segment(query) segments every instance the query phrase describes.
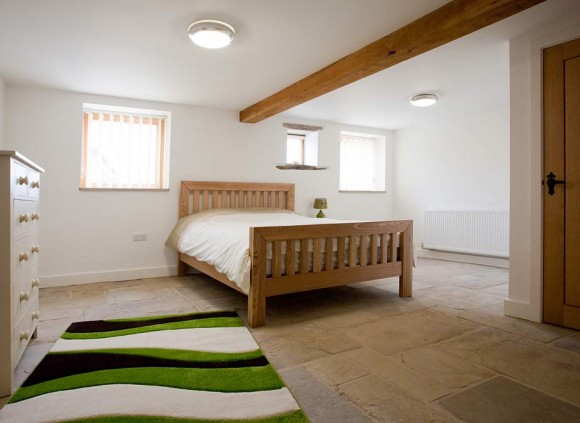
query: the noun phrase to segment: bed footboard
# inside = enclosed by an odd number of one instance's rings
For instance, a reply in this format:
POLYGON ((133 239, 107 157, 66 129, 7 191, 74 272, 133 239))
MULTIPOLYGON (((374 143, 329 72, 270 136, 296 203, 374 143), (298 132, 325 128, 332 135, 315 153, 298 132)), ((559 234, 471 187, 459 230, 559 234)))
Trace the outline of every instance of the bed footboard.
POLYGON ((380 221, 351 223, 250 228, 251 284, 248 300, 248 318, 250 327, 256 327, 265 324, 266 297, 348 284, 382 278, 399 276, 399 296, 409 298, 412 294, 412 221, 380 221))

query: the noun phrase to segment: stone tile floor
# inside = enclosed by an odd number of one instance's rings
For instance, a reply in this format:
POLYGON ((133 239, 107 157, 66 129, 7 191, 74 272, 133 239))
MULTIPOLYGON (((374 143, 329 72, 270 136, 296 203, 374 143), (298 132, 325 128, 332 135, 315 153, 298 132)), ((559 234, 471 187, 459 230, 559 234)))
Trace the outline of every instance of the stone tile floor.
MULTIPOLYGON (((507 293, 508 269, 424 259, 420 259, 414 273, 414 296, 408 299, 398 298, 398 280, 394 278, 268 299, 267 325, 251 332, 313 422, 559 422, 580 421, 580 332, 503 316, 503 301, 507 293)), ((171 277, 40 289, 41 315, 38 338, 32 341, 17 368, 17 379, 22 382, 68 325, 75 321, 224 309, 235 309, 246 319, 246 297, 203 275, 171 277)), ((0 400, 1 407, 8 398, 0 400)))

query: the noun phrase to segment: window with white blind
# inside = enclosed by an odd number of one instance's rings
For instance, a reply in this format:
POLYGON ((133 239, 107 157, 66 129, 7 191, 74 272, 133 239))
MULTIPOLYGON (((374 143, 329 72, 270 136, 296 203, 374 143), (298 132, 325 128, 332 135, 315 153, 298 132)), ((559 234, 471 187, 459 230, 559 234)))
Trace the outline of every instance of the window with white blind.
POLYGON ((117 189, 156 190, 168 188, 169 140, 169 128, 170 112, 87 104, 83 104, 83 135, 80 189, 117 189))
POLYGON ((340 142, 340 168, 339 191, 371 191, 385 192, 385 179, 386 141, 384 136, 355 133, 341 131, 340 142))

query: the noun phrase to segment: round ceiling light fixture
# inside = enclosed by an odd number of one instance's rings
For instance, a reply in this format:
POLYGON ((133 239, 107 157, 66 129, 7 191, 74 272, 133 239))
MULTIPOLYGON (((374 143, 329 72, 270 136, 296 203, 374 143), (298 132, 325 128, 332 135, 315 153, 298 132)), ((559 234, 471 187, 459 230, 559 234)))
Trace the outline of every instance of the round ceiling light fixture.
POLYGON ((201 47, 212 49, 216 49, 225 47, 231 43, 234 37, 235 31, 231 25, 220 21, 212 20, 201 20, 192 23, 188 29, 189 36, 193 43, 201 47))
POLYGON ((438 101, 439 97, 437 94, 421 94, 410 97, 409 100, 411 104, 412 105, 416 107, 426 107, 430 106, 434 104, 438 101))

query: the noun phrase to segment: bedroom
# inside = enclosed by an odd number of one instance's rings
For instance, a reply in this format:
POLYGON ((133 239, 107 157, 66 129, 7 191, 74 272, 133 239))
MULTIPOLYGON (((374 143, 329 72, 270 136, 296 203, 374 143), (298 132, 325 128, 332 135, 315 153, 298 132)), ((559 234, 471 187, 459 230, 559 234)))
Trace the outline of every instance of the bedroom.
MULTIPOLYGON (((510 95, 509 78, 517 63, 511 65, 507 41, 519 35, 502 26, 498 32, 482 32, 483 41, 470 36, 443 47, 445 60, 462 61, 452 53, 471 46, 470 42, 490 42, 492 46, 471 53, 473 62, 481 66, 461 81, 468 87, 487 82, 491 72, 502 71, 501 85, 487 110, 466 110, 461 114, 444 115, 454 93, 440 93, 442 101, 433 108, 420 111, 422 120, 414 127, 395 130, 387 122, 376 124, 358 122, 324 113, 354 90, 371 91, 373 80, 381 80, 381 92, 390 93, 395 89, 407 107, 406 98, 424 89, 439 90, 438 80, 400 87, 387 71, 257 124, 240 124, 238 111, 446 2, 425 2, 423 11, 408 9, 383 13, 401 20, 387 29, 379 11, 395 7, 376 0, 361 12, 356 2, 344 2, 345 9, 340 13, 325 2, 314 8, 305 3, 284 10, 297 21, 305 10, 317 18, 304 23, 313 32, 321 18, 347 25, 350 14, 364 13, 369 22, 366 30, 340 37, 341 43, 332 42, 343 30, 319 34, 324 47, 304 50, 308 37, 299 38, 292 44, 292 28, 274 6, 266 7, 262 1, 234 7, 228 2, 202 2, 194 7, 177 1, 168 13, 179 16, 167 31, 187 58, 170 65, 158 59, 164 57, 163 41, 148 37, 149 44, 128 44, 143 53, 123 71, 114 50, 85 50, 85 44, 101 35, 102 26, 85 24, 102 21, 54 16, 58 10, 38 12, 33 1, 17 7, 2 1, 2 52, 0 74, 4 80, 1 101, 4 117, 0 149, 18 150, 47 170, 43 176, 41 241, 43 245, 41 271, 43 287, 156 277, 175 273, 176 255, 162 246, 177 217, 178 183, 182 180, 289 182, 296 184, 296 211, 313 217, 312 199, 319 197, 328 198, 327 216, 343 219, 414 219, 417 245, 421 242, 423 211, 429 207, 484 208, 517 208, 537 200, 524 197, 533 176, 517 172, 509 190, 510 170, 530 168, 526 161, 532 147, 515 141, 513 120, 518 98, 510 95), (171 138, 170 191, 160 192, 79 192, 83 102, 171 111, 171 138), (380 134, 388 137, 386 194, 346 194, 338 192, 339 152, 336 145, 341 130, 380 134), (319 162, 330 169, 316 172, 291 172, 274 169, 285 157, 285 121, 323 126, 319 136, 319 162), (230 48, 213 54, 198 51, 183 34, 193 19, 220 13, 238 20, 236 39, 230 48), (243 60, 241 48, 259 49, 259 40, 269 33, 263 16, 277 16, 278 34, 268 46, 272 55, 282 42, 293 54, 286 53, 295 67, 259 74, 277 56, 255 55, 252 61, 243 60), (187 76, 189 66, 202 73, 188 61, 204 60, 205 71, 214 75, 213 83, 194 84, 187 76), (168 101, 163 92, 180 83, 185 88, 168 101), (247 68, 242 76, 231 77, 231 63, 247 68), (132 233, 147 232, 147 242, 132 242, 132 233), (48 77, 40 82, 34 80, 34 67, 48 77), (78 38, 60 39, 68 31, 78 31, 78 38), (133 67, 151 69, 143 75, 134 74, 133 67), (152 86, 147 77, 163 76, 152 86), (510 135, 513 150, 522 154, 509 154, 510 135), (499 53, 502 61, 490 60, 499 53), (83 62, 99 68, 82 67, 83 62), (24 52, 14 57, 14 50, 24 52)), ((537 286, 522 279, 538 270, 526 264, 528 240, 517 234, 537 222, 519 212, 517 222, 512 221, 511 240, 522 244, 521 249, 512 249, 510 282, 510 298, 529 301, 531 306, 515 315, 537 321, 537 286)), ((553 2, 540 5, 525 30, 556 27, 563 22, 574 22, 574 2, 553 2)), ((404 75, 436 56, 436 50, 401 64, 404 75)), ((124 25, 122 13, 102 11, 90 10, 111 25, 124 25)), ((71 322, 84 300, 67 302, 71 322)), ((104 39, 112 45, 116 34, 104 39)), ((479 91, 494 91, 484 85, 479 91)), ((194 74, 202 82, 204 73, 194 74)), ((353 107, 342 103, 347 112, 353 107)), ((68 2, 55 2, 63 8, 68 2)), ((158 309, 160 315, 170 310, 158 309)))

